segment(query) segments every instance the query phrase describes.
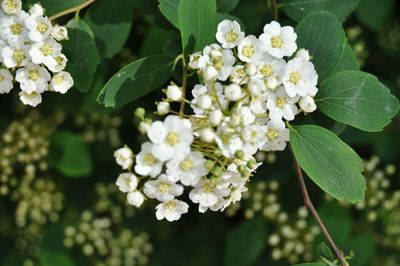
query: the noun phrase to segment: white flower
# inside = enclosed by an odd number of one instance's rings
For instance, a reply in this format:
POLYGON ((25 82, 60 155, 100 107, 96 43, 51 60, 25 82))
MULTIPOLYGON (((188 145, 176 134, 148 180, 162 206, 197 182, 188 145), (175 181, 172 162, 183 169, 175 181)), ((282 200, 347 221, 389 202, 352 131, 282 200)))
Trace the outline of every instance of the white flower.
POLYGON ((19 15, 13 16, 9 16, 3 17, 0 21, 0 35, 4 41, 8 42, 10 44, 22 44, 27 40, 28 34, 26 29, 24 25, 24 20, 27 15, 25 12, 21 12, 19 15))
POLYGON ((2 0, 2 8, 5 13, 10 15, 17 14, 21 11, 22 5, 22 1, 20 0, 2 0))
POLYGON ((42 64, 42 63, 49 68, 54 67, 58 64, 58 63, 55 58, 61 54, 61 49, 62 49, 61 45, 57 42, 50 36, 44 40, 40 42, 34 43, 29 51, 29 53, 32 59, 32 62, 36 64, 42 64))
POLYGON ((41 93, 48 90, 48 82, 51 77, 49 73, 45 68, 38 65, 33 64, 29 63, 25 67, 17 69, 15 78, 20 84, 21 90, 26 92, 31 93, 35 91, 41 93))
POLYGON ((206 46, 203 50, 203 54, 207 59, 207 66, 204 70, 204 78, 207 80, 214 80, 217 78, 222 81, 226 80, 230 74, 233 66, 235 62, 235 58, 232 51, 229 49, 225 49, 221 48, 218 44, 211 44, 210 46, 206 46), (214 68, 217 73, 217 76, 215 76, 214 68))
POLYGON ((29 39, 35 42, 39 42, 42 41, 48 37, 52 30, 52 26, 50 20, 46 17, 40 16, 36 16, 36 14, 30 16, 25 19, 25 25, 26 27, 29 31, 29 39))
POLYGON ((176 182, 171 182, 166 174, 162 174, 155 180, 151 180, 147 181, 144 185, 144 189, 143 191, 146 196, 150 198, 156 199, 159 201, 167 201, 172 200, 176 197, 181 195, 183 192, 183 186, 180 185, 175 183, 176 182))
POLYGON ((314 65, 310 62, 305 60, 301 57, 295 57, 294 59, 290 60, 287 64, 285 68, 285 72, 282 79, 282 83, 284 84, 287 94, 292 97, 298 95, 302 97, 309 94, 312 96, 316 95, 317 90, 316 86, 318 81, 318 76, 314 68, 314 65))
POLYGON ((310 113, 316 110, 317 107, 314 100, 311 96, 307 95, 307 96, 301 98, 299 102, 299 105, 302 110, 307 113, 310 113))
POLYGON ((263 47, 263 43, 253 35, 249 35, 243 39, 240 43, 238 47, 238 58, 244 62, 251 63, 255 63, 259 62, 262 58, 263 53, 265 49, 263 47))
POLYGON ((55 25, 52 30, 51 32, 51 36, 56 40, 59 41, 67 40, 68 38, 68 32, 67 28, 63 26, 55 25))
POLYGON ((139 207, 143 204, 144 200, 144 196, 143 195, 140 191, 136 190, 137 191, 132 191, 127 194, 127 202, 131 205, 136 206, 134 207, 139 207))
POLYGON ((248 77, 247 75, 245 66, 241 65, 235 65, 232 69, 230 76, 230 81, 237 84, 243 84, 247 83, 248 77))
POLYGON ((66 66, 68 60, 64 54, 59 54, 59 55, 54 57, 56 63, 55 65, 51 65, 47 66, 49 70, 55 73, 61 72, 66 66))
POLYGON ((118 165, 120 165, 123 169, 127 169, 131 167, 133 163, 133 159, 134 155, 131 149, 127 147, 124 147, 119 149, 114 152, 114 156, 118 165))
POLYGON ((25 66, 29 61, 28 55, 27 52, 26 48, 28 47, 23 44, 13 44, 9 46, 5 46, 2 50, 1 54, 3 58, 3 62, 4 64, 7 68, 11 68, 25 66))
POLYGON ((285 149, 286 145, 286 142, 289 141, 289 130, 285 127, 285 123, 281 120, 270 120, 267 124, 265 129, 266 135, 267 140, 265 144, 262 148, 262 150, 269 151, 273 151, 277 150, 281 151, 285 149))
POLYGON ((209 121, 212 125, 217 126, 221 123, 223 116, 223 114, 221 110, 217 109, 210 112, 208 117, 209 121))
POLYGON ((159 115, 165 115, 169 113, 170 111, 170 106, 169 102, 166 102, 162 101, 157 104, 157 111, 159 115))
POLYGON ((265 93, 269 93, 266 89, 264 82, 260 79, 256 78, 254 78, 250 80, 247 87, 249 92, 251 96, 255 97, 263 95, 265 93))
POLYGON ((44 11, 43 7, 39 4, 34 4, 29 10, 29 14, 31 14, 31 16, 37 17, 42 16, 44 15, 44 11))
POLYGON ((171 85, 167 87, 166 96, 167 94, 167 99, 173 101, 180 101, 180 100, 182 96, 182 89, 175 85, 171 85))
POLYGON ((42 98, 41 94, 35 91, 31 92, 33 93, 29 93, 22 91, 19 94, 21 102, 26 105, 31 105, 29 106, 35 107, 42 102, 42 98))
POLYGON ((284 88, 280 87, 274 93, 270 94, 267 103, 267 107, 269 111, 269 115, 270 119, 276 120, 280 120, 283 118, 289 121, 293 120, 298 112, 298 108, 297 108, 296 104, 299 100, 299 96, 291 97, 286 93, 284 88))
POLYGON ((213 142, 215 137, 215 133, 213 129, 208 127, 200 130, 199 135, 200 133, 200 139, 205 142, 207 143, 211 143, 213 142))
POLYGON ((205 160, 200 152, 194 151, 196 152, 191 152, 187 155, 182 155, 176 154, 176 156, 171 159, 167 164, 167 171, 166 171, 168 175, 170 180, 176 182, 179 180, 183 185, 188 186, 195 186, 199 181, 201 177, 207 175, 209 171, 205 166, 205 160))
POLYGON ((153 156, 162 161, 166 161, 170 159, 175 155, 179 153, 187 154, 190 150, 190 146, 193 140, 192 131, 190 125, 187 120, 182 119, 177 116, 171 115, 168 115, 164 121, 165 122, 157 121, 153 122, 148 131, 147 134, 149 138, 153 143, 152 152, 153 156))
POLYGON ((201 95, 197 100, 197 105, 203 110, 208 110, 212 105, 212 99, 209 95, 205 94, 206 95, 201 95))
MULTIPOLYGON (((224 182, 223 180, 217 181, 212 180, 208 179, 202 179, 195 188, 193 188, 189 194, 189 198, 195 203, 199 203, 199 212, 205 212, 208 208, 212 208, 215 205, 219 205, 218 203, 225 197, 229 195, 231 190, 227 187, 228 183, 224 182)), ((223 207, 223 205, 220 206, 223 207)))
POLYGON ((12 88, 13 90, 13 77, 9 70, 5 69, 0 69, 0 94, 9 93, 12 88))
POLYGON ((218 72, 214 66, 206 66, 203 72, 203 78, 207 81, 211 81, 217 79, 218 75, 218 72))
POLYGON ((238 150, 242 150, 243 146, 243 142, 240 137, 237 136, 233 137, 229 137, 229 135, 226 135, 220 134, 215 136, 215 140, 218 146, 221 150, 223 155, 228 158, 234 158, 235 156, 235 152, 238 150))
POLYGON ((162 162, 161 162, 155 158, 152 154, 152 150, 153 144, 150 142, 144 142, 141 146, 141 151, 137 154, 136 159, 136 163, 134 169, 137 174, 144 176, 148 176, 155 177, 161 173, 162 167, 162 162))
POLYGON ((196 52, 192 54, 191 53, 189 60, 188 66, 193 69, 203 69, 206 65, 207 57, 201 54, 203 53, 199 52, 196 52))
POLYGON ((130 173, 121 173, 118 177, 116 183, 120 191, 126 193, 136 190, 138 184, 138 180, 136 176, 130 173))
POLYGON ((296 53, 296 57, 299 57, 306 61, 310 61, 311 58, 309 54, 308 50, 303 49, 299 49, 296 53))
POLYGON ((264 25, 264 33, 260 35, 260 40, 262 40, 265 46, 268 53, 273 56, 277 58, 281 58, 285 56, 292 56, 295 51, 296 51, 297 47, 296 41, 297 37, 296 33, 294 31, 293 27, 287 26, 281 27, 279 23, 275 21, 270 22, 272 23, 264 25))
POLYGON ((275 58, 264 52, 262 60, 257 66, 258 68, 258 73, 260 77, 268 81, 272 79, 279 81, 281 80, 281 76, 283 75, 286 63, 285 60, 275 58))
POLYGON ((54 75, 50 82, 50 90, 63 94, 67 92, 74 84, 74 82, 71 76, 68 72, 63 71, 54 75))
POLYGON ((216 38, 221 44, 223 48, 233 48, 237 46, 241 41, 244 37, 244 32, 242 32, 239 24, 237 21, 223 20, 218 25, 217 29, 216 38))
POLYGON ((163 202, 157 205, 156 208, 156 218, 159 220, 165 219, 171 222, 174 221, 179 220, 182 214, 184 214, 188 212, 189 205, 185 202, 174 199, 174 200, 163 202))
POLYGON ((139 125, 138 129, 141 134, 146 134, 150 127, 150 124, 145 121, 141 121, 139 124, 139 125))
POLYGON ((239 100, 242 96, 242 90, 240 86, 234 83, 231 84, 227 85, 226 85, 224 90, 226 98, 231 101, 235 101, 239 100))

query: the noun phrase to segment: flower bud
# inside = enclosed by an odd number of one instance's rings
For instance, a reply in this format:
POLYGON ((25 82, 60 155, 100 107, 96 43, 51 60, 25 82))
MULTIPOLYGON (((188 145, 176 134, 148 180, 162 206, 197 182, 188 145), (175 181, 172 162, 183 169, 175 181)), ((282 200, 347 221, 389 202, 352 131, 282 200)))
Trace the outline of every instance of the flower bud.
POLYGON ((209 81, 214 80, 216 79, 218 75, 218 71, 212 66, 208 66, 208 68, 207 66, 203 72, 203 76, 205 80, 209 81))
POLYGON ((133 163, 133 153, 130 148, 126 147, 122 147, 124 148, 121 148, 116 151, 115 150, 114 156, 118 165, 120 165, 123 169, 127 169, 131 167, 133 163))
POLYGON ((236 158, 241 159, 244 157, 244 152, 241 150, 236 150, 234 154, 236 158))
POLYGON ((240 86, 236 84, 232 83, 232 84, 225 86, 225 95, 227 99, 231 101, 235 101, 239 100, 242 94, 242 90, 240 86))
POLYGON ((265 86, 263 82, 257 79, 252 79, 254 80, 250 80, 250 82, 248 84, 248 90, 251 95, 256 97, 261 95, 264 91, 265 90, 265 86))
POLYGON ((200 130, 200 139, 205 142, 207 143, 211 143, 213 142, 215 137, 215 133, 214 133, 213 129, 209 128, 205 128, 200 130))
POLYGON ((206 110, 210 108, 212 104, 212 100, 210 96, 206 95, 203 95, 199 97, 198 102, 198 106, 202 109, 206 110))
POLYGON ((138 182, 138 180, 136 176, 130 173, 121 173, 118 178, 116 182, 116 184, 121 192, 127 193, 128 192, 133 191, 137 188, 138 182))
POLYGON ((134 113, 134 116, 140 119, 143 119, 145 114, 145 109, 140 107, 136 109, 134 113))
POLYGON ((167 87, 166 96, 167 94, 167 99, 171 100, 172 101, 180 101, 180 100, 182 96, 182 89, 175 85, 171 85, 167 87))
POLYGON ((165 115, 169 113, 170 109, 170 104, 167 102, 159 102, 157 105, 157 110, 158 114, 163 115, 165 115))
POLYGON ((268 78, 266 82, 266 87, 271 90, 275 90, 280 84, 276 77, 274 76, 272 76, 268 78))
POLYGON ((141 134, 146 134, 150 127, 150 124, 144 121, 141 121, 139 124, 139 125, 138 129, 141 134))
POLYGON ((313 98, 310 96, 305 96, 307 97, 302 97, 299 102, 299 105, 301 109, 305 112, 309 113, 315 111, 316 109, 316 105, 313 98))
POLYGON ((310 56, 307 50, 303 49, 299 49, 296 53, 296 57, 299 57, 305 60, 305 61, 309 61, 310 60, 310 56))
POLYGON ((209 122, 213 125, 216 126, 220 124, 221 123, 223 114, 222 114, 221 110, 218 109, 216 110, 211 111, 208 118, 209 118, 209 122))
POLYGON ((250 77, 255 75, 257 72, 257 67, 253 64, 248 64, 246 67, 245 72, 246 70, 246 74, 250 76, 250 77))
POLYGON ((140 191, 136 190, 136 191, 129 192, 127 195, 127 200, 129 204, 135 206, 135 207, 139 207, 143 204, 144 200, 144 196, 143 195, 140 191))

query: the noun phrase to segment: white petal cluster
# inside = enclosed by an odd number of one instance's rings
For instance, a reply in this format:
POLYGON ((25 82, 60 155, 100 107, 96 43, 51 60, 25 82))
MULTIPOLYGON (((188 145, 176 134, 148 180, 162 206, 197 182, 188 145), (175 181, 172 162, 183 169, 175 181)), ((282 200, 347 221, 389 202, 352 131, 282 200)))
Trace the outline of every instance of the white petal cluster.
POLYGON ((68 38, 68 33, 65 27, 57 25, 53 26, 50 21, 44 14, 44 9, 38 4, 34 4, 27 13, 22 8, 21 0, 2 0, 0 14, 0 62, 2 66, 0 70, 0 94, 5 94, 10 92, 14 87, 13 83, 14 79, 18 82, 21 90, 19 93, 20 98, 23 104, 35 107, 42 102, 42 94, 46 91, 54 91, 63 94, 67 92, 73 85, 73 80, 70 74, 64 70, 68 59, 62 53, 62 45, 58 42, 68 38))
MULTIPOLYGON (((141 150, 136 156, 134 162, 122 158, 131 158, 131 156, 116 156, 117 162, 125 169, 132 169, 139 178, 139 189, 148 198, 157 200, 156 215, 157 219, 176 220, 188 211, 189 205, 179 198, 187 189, 190 201, 198 205, 199 212, 212 211, 222 211, 231 204, 240 200, 243 192, 247 191, 246 183, 260 165, 254 157, 258 150, 281 151, 285 149, 290 135, 286 123, 295 119, 297 114, 313 112, 316 108, 313 98, 317 92, 318 77, 307 51, 303 49, 297 50, 296 40, 297 36, 292 27, 282 27, 274 21, 264 27, 264 32, 258 38, 253 35, 245 36, 236 21, 223 20, 218 26, 216 38, 221 44, 212 44, 191 55, 188 67, 199 74, 204 82, 193 86, 190 95, 185 95, 183 89, 173 83, 164 91, 166 98, 157 105, 157 114, 167 115, 164 121, 154 121, 147 123, 146 130, 139 130, 148 136, 149 141, 142 144, 141 150), (182 105, 189 102, 192 113, 184 115, 182 105), (174 102, 181 102, 180 112, 173 111, 174 102)), ((143 128, 143 120, 139 129, 143 128)))

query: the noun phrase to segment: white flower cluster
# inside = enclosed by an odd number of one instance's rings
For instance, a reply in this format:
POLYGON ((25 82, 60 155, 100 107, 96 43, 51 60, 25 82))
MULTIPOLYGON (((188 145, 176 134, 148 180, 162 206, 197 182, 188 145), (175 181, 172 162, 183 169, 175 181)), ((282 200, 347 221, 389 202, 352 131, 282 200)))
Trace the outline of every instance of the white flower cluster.
POLYGON ((65 27, 57 25, 53 26, 48 18, 44 14, 43 8, 37 3, 30 8, 28 13, 23 10, 21 0, 2 0, 0 14, 0 62, 2 65, 0 68, 0 94, 5 94, 10 92, 14 87, 13 82, 15 73, 15 79, 19 84, 21 90, 19 94, 21 100, 24 105, 37 106, 42 100, 41 94, 47 91, 53 91, 65 94, 73 85, 73 80, 71 76, 68 72, 63 71, 67 62, 67 58, 61 53, 62 47, 59 42, 68 38, 67 31, 65 27))
POLYGON ((189 70, 196 71, 203 78, 204 83, 195 85, 191 92, 193 97, 191 101, 186 99, 182 89, 173 83, 165 90, 166 98, 156 106, 159 115, 167 115, 164 121, 149 121, 143 118, 144 110, 135 114, 143 120, 138 127, 140 131, 147 134, 150 141, 142 144, 140 152, 135 156, 129 148, 123 148, 115 152, 117 163, 131 172, 121 174, 116 182, 122 192, 128 193, 128 203, 139 207, 143 202, 145 197, 158 200, 156 211, 157 219, 177 220, 188 211, 189 204, 176 198, 183 194, 185 187, 190 189, 189 197, 192 202, 199 205, 199 211, 204 212, 209 209, 213 211, 222 211, 231 204, 241 199, 243 192, 247 191, 246 182, 261 163, 257 162, 253 155, 260 150, 271 151, 284 150, 289 139, 289 131, 284 121, 291 121, 301 112, 309 113, 316 109, 313 97, 318 92, 316 88, 318 77, 307 51, 303 49, 297 51, 296 34, 291 26, 282 27, 274 21, 264 26, 264 33, 257 37, 250 35, 246 37, 237 22, 225 20, 218 25, 216 37, 220 44, 213 44, 190 56, 189 70), (189 103, 194 114, 187 115, 182 112, 184 103, 189 103), (171 111, 170 102, 181 102, 180 112, 171 111))

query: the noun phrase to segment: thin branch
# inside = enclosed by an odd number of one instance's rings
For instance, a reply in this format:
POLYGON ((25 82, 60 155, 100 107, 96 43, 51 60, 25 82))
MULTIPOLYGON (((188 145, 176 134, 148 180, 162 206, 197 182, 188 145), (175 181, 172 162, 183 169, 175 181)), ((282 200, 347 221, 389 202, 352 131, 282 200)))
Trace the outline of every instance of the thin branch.
POLYGON ((270 0, 272 11, 274 20, 277 21, 278 19, 278 8, 277 1, 275 0, 270 0))
POLYGON ((182 78, 182 94, 180 108, 179 113, 181 117, 183 116, 184 112, 185 104, 186 94, 187 80, 187 76, 186 65, 184 56, 182 56, 182 73, 183 71, 182 78))
POLYGON ((295 157, 293 155, 296 170, 301 189, 303 196, 304 201, 304 205, 308 208, 314 217, 318 224, 325 238, 328 242, 339 261, 341 265, 341 266, 345 266, 349 265, 346 262, 342 251, 338 248, 330 234, 322 221, 311 200, 307 189, 302 171, 295 157))
POLYGON ((85 2, 78 6, 67 9, 48 18, 51 20, 54 20, 63 16, 68 15, 68 14, 77 12, 86 7, 95 2, 97 0, 89 0, 85 2))

